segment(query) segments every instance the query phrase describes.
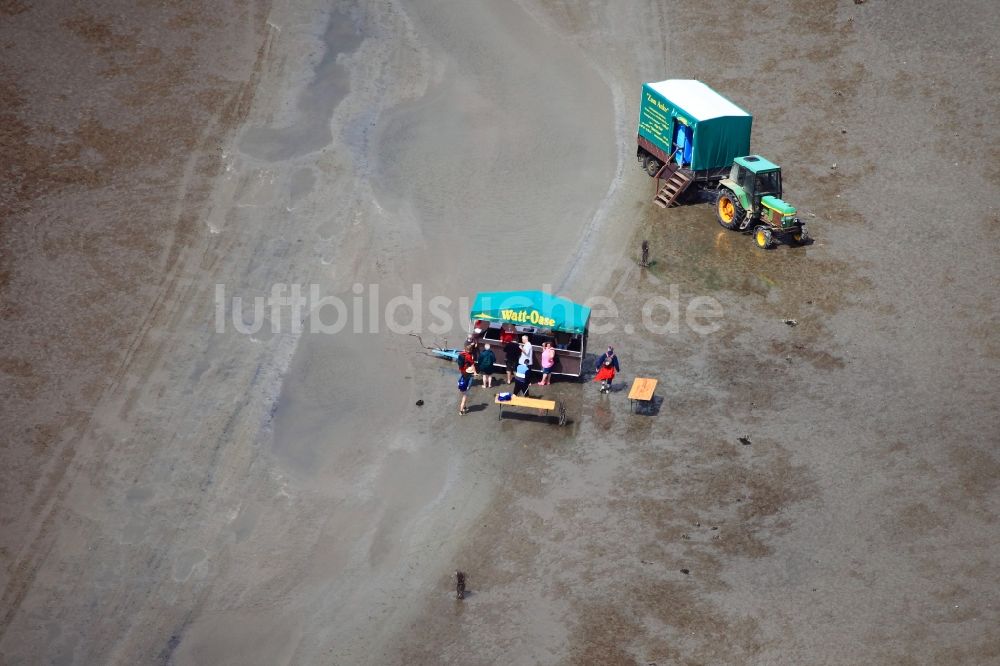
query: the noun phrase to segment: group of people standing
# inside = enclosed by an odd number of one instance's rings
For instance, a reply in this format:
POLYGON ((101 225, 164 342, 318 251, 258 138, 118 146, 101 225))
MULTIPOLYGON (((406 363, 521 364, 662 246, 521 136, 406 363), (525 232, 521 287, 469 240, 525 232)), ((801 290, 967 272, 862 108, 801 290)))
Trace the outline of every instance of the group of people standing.
MULTIPOLYGON (((461 394, 460 414, 467 413, 467 391, 472 385, 476 377, 481 377, 483 388, 492 388, 494 368, 496 364, 496 356, 489 343, 481 342, 471 336, 457 358, 460 373, 458 388, 461 394)), ((527 396, 530 376, 534 362, 535 346, 531 342, 529 336, 523 335, 520 343, 516 342, 514 331, 505 328, 501 333, 500 340, 505 356, 506 383, 514 385, 513 394, 527 396)), ((542 342, 539 362, 541 378, 535 385, 546 386, 551 384, 551 376, 555 363, 555 346, 550 342, 542 342)))
MULTIPOLYGON (((482 342, 471 336, 456 359, 460 373, 458 388, 461 395, 460 415, 468 413, 467 399, 469 389, 477 377, 481 377, 483 388, 493 388, 493 374, 497 359, 489 343, 482 342)), ((516 333, 513 327, 505 327, 501 332, 500 341, 505 357, 506 383, 513 384, 513 395, 527 396, 535 353, 535 349, 528 335, 522 335, 520 343, 516 342, 516 333)), ((608 346, 607 350, 597 359, 595 381, 602 381, 600 393, 609 393, 615 374, 621 370, 618 359, 612 346, 608 346)), ((551 384, 552 373, 556 362, 556 349, 552 342, 542 342, 539 357, 539 369, 541 376, 535 386, 547 386, 551 384)))

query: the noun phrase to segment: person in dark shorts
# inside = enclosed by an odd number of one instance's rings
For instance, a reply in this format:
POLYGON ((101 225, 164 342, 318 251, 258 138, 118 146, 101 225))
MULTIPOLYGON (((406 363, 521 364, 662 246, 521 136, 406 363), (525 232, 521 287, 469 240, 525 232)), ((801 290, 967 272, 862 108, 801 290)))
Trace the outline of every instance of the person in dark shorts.
POLYGON ((493 367, 496 361, 495 355, 489 343, 484 343, 483 348, 480 352, 476 360, 476 366, 478 371, 482 378, 482 383, 484 388, 492 388, 493 371, 493 367))
POLYGON ((505 356, 505 363, 507 379, 507 384, 512 383, 514 374, 518 364, 518 357, 520 353, 520 348, 512 337, 504 344, 503 349, 505 356))
POLYGON ((464 373, 458 377, 457 386, 461 396, 460 409, 460 415, 464 415, 468 413, 467 402, 468 395, 467 392, 472 383, 472 375, 468 373, 464 373))

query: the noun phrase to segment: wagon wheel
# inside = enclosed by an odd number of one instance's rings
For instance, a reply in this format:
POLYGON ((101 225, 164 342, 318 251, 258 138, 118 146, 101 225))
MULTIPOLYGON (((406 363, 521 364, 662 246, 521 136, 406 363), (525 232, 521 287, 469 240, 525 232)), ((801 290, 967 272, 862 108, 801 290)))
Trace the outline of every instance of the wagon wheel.
POLYGON ((651 177, 655 177, 659 171, 662 166, 662 164, 657 158, 650 156, 646 165, 646 170, 647 174, 651 177))
POLYGON ((767 249, 771 246, 772 240, 772 233, 770 229, 763 225, 758 225, 754 230, 754 241, 759 248, 767 249))
POLYGON ((727 229, 732 230, 736 229, 741 221, 745 216, 745 212, 738 199, 732 191, 726 188, 721 188, 717 196, 716 203, 717 217, 720 225, 727 229))

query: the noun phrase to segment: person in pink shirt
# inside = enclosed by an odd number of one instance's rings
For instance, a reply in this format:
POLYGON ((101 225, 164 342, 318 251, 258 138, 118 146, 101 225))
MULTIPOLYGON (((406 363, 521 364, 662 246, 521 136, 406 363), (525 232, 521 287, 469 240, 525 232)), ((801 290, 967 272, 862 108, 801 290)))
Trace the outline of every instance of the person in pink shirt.
POLYGON ((542 377, 538 385, 545 386, 551 384, 551 375, 555 362, 555 354, 556 350, 551 342, 544 342, 541 354, 541 367, 542 377))

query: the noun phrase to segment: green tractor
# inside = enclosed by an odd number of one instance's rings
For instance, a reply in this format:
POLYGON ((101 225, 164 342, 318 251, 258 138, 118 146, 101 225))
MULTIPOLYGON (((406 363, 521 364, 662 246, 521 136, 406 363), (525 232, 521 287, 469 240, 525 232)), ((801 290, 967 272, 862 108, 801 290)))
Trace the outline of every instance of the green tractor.
POLYGON ((751 228, 754 241, 759 248, 768 249, 777 235, 784 235, 799 245, 809 242, 805 226, 796 216, 796 208, 781 200, 782 192, 781 171, 779 166, 760 156, 751 155, 735 158, 728 177, 720 180, 716 201, 716 211, 719 223, 726 229, 744 231, 751 228))

